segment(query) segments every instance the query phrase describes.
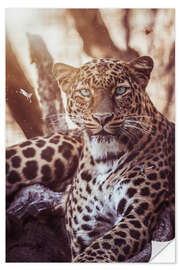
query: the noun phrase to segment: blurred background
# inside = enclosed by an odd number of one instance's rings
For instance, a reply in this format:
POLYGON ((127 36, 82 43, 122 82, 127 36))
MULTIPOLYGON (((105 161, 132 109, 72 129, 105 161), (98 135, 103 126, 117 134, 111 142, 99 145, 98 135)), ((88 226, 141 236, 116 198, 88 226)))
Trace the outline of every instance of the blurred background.
POLYGON ((61 62, 78 67, 93 58, 115 58, 127 61, 142 55, 148 55, 152 57, 155 65, 152 73, 151 80, 147 88, 150 97, 156 107, 171 121, 175 120, 174 104, 175 94, 175 28, 175 9, 31 9, 6 9, 6 122, 6 144, 10 145, 18 143, 25 139, 53 132, 67 127, 67 121, 60 116, 64 111, 63 102, 64 98, 63 94, 59 91, 57 84, 52 74, 52 67, 54 63, 61 62))

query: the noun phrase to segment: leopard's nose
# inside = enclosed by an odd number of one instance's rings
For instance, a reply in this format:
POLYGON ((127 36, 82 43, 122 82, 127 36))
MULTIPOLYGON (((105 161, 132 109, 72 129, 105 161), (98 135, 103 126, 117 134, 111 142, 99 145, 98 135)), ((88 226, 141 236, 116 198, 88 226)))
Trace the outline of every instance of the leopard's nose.
POLYGON ((95 121, 96 121, 103 126, 111 120, 113 119, 113 114, 109 113, 94 113, 92 116, 95 121))

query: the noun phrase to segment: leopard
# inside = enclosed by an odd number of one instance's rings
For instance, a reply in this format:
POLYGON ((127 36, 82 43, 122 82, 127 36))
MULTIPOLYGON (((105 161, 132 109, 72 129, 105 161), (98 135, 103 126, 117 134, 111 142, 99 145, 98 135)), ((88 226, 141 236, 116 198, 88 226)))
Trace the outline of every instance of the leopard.
POLYGON ((59 192, 64 192, 63 206, 67 233, 70 244, 72 262, 108 262, 122 262, 127 261, 144 249, 152 239, 153 232, 157 226, 159 218, 165 207, 168 207, 173 216, 175 201, 175 184, 174 180, 175 162, 175 125, 156 109, 146 90, 155 63, 150 56, 142 56, 127 62, 114 58, 93 59, 78 68, 61 63, 55 63, 53 73, 58 83, 60 90, 66 94, 67 99, 66 114, 77 128, 64 132, 59 131, 50 135, 33 138, 7 149, 6 155, 7 159, 6 171, 7 175, 7 196, 11 196, 24 186, 39 183, 59 192))

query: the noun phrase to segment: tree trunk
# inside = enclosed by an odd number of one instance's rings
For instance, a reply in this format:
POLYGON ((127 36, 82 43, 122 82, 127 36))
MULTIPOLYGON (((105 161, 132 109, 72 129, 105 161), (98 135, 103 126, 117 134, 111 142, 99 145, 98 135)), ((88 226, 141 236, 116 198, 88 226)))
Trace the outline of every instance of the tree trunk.
POLYGON ((58 131, 67 129, 67 126, 65 118, 65 110, 63 104, 61 93, 56 80, 52 74, 53 64, 53 59, 48 50, 41 36, 37 35, 27 34, 28 39, 29 41, 30 49, 31 63, 35 63, 37 69, 38 77, 38 89, 37 89, 40 99, 41 106, 45 127, 45 133, 50 134, 58 131))

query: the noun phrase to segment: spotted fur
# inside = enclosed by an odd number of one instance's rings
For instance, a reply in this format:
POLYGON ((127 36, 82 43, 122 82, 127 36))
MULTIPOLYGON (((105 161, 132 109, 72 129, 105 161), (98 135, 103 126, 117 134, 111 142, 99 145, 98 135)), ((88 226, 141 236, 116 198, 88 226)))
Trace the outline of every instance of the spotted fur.
POLYGON ((153 61, 149 56, 140 57, 129 63, 124 63, 118 60, 110 59, 95 59, 79 68, 70 67, 64 64, 56 64, 53 70, 60 87, 67 94, 67 113, 69 117, 78 128, 78 135, 74 132, 54 134, 48 137, 35 138, 7 150, 7 192, 12 193, 23 185, 39 182, 44 184, 55 190, 66 191, 65 205, 64 206, 66 226, 70 241, 72 254, 72 262, 118 262, 125 261, 140 252, 152 238, 152 233, 158 222, 159 215, 167 205, 174 212, 174 124, 168 121, 154 106, 145 90, 148 83, 153 66, 153 61))

